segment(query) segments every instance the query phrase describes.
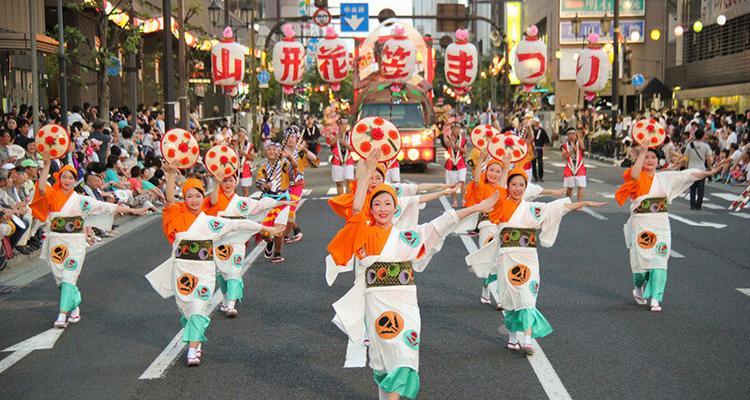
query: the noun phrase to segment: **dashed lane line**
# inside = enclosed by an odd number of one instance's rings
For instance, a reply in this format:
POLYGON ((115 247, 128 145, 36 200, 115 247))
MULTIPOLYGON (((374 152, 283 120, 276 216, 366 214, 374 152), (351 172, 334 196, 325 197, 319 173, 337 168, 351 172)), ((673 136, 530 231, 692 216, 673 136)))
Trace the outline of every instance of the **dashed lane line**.
POLYGON ((608 220, 608 218, 591 209, 588 207, 584 207, 580 210, 587 214, 599 220, 608 220))
POLYGON ((750 288, 737 288, 735 289, 742 293, 748 296, 750 296, 750 288))
MULTIPOLYGON (((571 400, 571 397, 564 386, 541 347, 535 339, 532 339, 536 350, 533 356, 527 358, 547 395, 550 400, 571 400)), ((469 253, 477 250, 477 246, 472 239, 465 235, 461 235, 461 239, 469 253)), ((439 198, 441 203, 446 210, 451 208, 447 199, 444 196, 439 198)), ((500 326, 500 332, 508 336, 508 333, 504 326, 500 326)))
POLYGON ((337 193, 337 189, 336 187, 333 187, 329 188, 326 194, 327 195, 336 195, 337 193))

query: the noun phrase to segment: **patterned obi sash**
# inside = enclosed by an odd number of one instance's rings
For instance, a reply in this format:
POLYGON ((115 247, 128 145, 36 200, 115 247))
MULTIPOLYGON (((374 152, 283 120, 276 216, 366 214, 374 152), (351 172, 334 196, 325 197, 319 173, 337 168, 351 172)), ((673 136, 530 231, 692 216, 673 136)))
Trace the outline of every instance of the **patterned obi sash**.
POLYGON ((507 227, 502 229, 500 233, 501 243, 501 247, 505 248, 508 247, 530 247, 537 248, 537 234, 534 229, 526 228, 519 228, 507 227))
POLYGON ((367 268, 365 272, 367 287, 375 287, 396 286, 415 285, 412 264, 411 262, 377 262, 367 268))
POLYGON ((240 220, 245 219, 245 217, 240 215, 241 216, 221 216, 222 218, 236 220, 240 220))
POLYGON ((52 219, 50 226, 51 231, 57 233, 81 233, 83 229, 84 223, 84 219, 80 216, 73 216, 71 217, 56 217, 52 219))
POLYGON ((662 197, 663 198, 647 198, 641 201, 641 203, 636 207, 634 211, 636 214, 655 213, 662 213, 668 211, 668 206, 667 199, 662 197))
POLYGON ((175 252, 175 257, 179 259, 197 261, 213 261, 213 240, 181 240, 175 252))

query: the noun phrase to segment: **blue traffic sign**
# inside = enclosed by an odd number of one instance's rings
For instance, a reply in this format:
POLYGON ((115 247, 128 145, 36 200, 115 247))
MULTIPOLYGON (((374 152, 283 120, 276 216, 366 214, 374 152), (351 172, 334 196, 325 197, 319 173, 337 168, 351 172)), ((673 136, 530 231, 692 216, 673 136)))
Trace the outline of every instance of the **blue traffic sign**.
POLYGON ((257 78, 259 83, 262 84, 267 84, 269 83, 271 78, 270 73, 266 70, 262 70, 258 73, 257 78))
POLYGON ((369 12, 367 3, 340 3, 341 32, 369 32, 369 12))
POLYGON ((109 64, 106 69, 108 77, 109 76, 118 76, 122 68, 122 65, 119 58, 114 56, 111 56, 109 64))

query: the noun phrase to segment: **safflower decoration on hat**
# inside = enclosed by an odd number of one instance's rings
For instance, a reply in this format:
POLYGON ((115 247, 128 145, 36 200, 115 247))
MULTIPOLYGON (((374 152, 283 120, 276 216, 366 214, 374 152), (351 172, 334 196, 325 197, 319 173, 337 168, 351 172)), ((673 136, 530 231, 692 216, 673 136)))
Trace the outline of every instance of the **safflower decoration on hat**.
POLYGON ((200 150, 197 140, 186 130, 178 128, 174 128, 165 134, 161 141, 161 153, 168 162, 178 168, 183 169, 187 169, 193 166, 197 161, 200 155, 200 150))
POLYGON ((474 146, 480 150, 486 149, 489 142, 495 137, 500 136, 500 131, 489 124, 484 124, 476 127, 471 131, 470 136, 471 141, 474 146))
POLYGON ((488 147, 488 152, 492 158, 501 161, 507 152, 511 155, 511 162, 517 162, 523 159, 526 155, 528 151, 527 145, 524 139, 510 134, 505 134, 492 137, 489 142, 488 147))
POLYGON ((56 124, 49 124, 42 127, 36 134, 35 143, 37 151, 41 154, 47 156, 51 159, 61 158, 67 154, 70 142, 67 130, 61 126, 56 124))
POLYGON ((366 160, 375 148, 380 148, 381 154, 378 161, 383 162, 389 161, 397 157, 401 149, 402 142, 400 133, 395 125, 391 122, 381 117, 367 117, 360 120, 354 125, 350 139, 350 144, 357 155, 366 160))
POLYGON ((218 145, 211 148, 207 151, 204 159, 204 163, 209 173, 218 178, 223 178, 235 174, 238 167, 238 157, 235 151, 230 147, 223 145, 218 145))

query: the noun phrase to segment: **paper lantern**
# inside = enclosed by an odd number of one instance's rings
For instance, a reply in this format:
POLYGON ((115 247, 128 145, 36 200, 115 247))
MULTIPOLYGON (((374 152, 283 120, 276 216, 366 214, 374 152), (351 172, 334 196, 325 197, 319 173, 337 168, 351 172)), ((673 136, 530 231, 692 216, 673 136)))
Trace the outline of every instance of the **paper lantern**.
POLYGON ((214 85, 221 86, 227 95, 235 95, 237 85, 243 81, 245 68, 245 63, 244 50, 240 44, 234 42, 233 33, 231 27, 224 28, 223 39, 212 48, 211 56, 212 60, 212 77, 214 85))
POLYGON ((381 64, 380 66, 381 74, 385 80, 392 83, 401 84, 408 82, 414 73, 417 65, 416 48, 414 44, 406 37, 404 28, 400 26, 395 26, 393 37, 385 42, 381 54, 381 64))
POLYGON ((444 60, 445 77, 448 84, 456 88, 459 94, 464 94, 469 91, 470 87, 476 78, 478 68, 477 59, 477 51, 476 47, 468 41, 469 32, 463 28, 456 31, 456 40, 446 48, 444 60))
POLYGON ((584 92, 584 98, 589 101, 593 100, 598 92, 605 88, 608 80, 608 76, 611 65, 608 54, 601 46, 597 44, 599 37, 596 33, 589 34, 589 45, 584 49, 580 50, 576 68, 576 83, 580 89, 584 92))
POLYGON ((346 78, 349 72, 350 66, 350 61, 345 41, 337 36, 335 30, 331 25, 326 28, 326 34, 324 39, 318 43, 316 55, 317 57, 317 69, 322 79, 330 84, 333 91, 338 91, 340 88, 340 82, 346 78))
POLYGON ((635 141, 640 144, 652 148, 658 147, 664 142, 666 135, 666 131, 655 119, 643 119, 638 121, 632 130, 632 136, 635 141))
POLYGON ((384 162, 389 161, 397 157, 401 148, 401 137, 397 127, 391 122, 381 117, 367 117, 358 121, 352 129, 350 136, 350 144, 354 150, 354 152, 362 158, 367 159, 372 151, 379 147, 381 150, 380 162, 384 162))
POLYGON ((515 50, 513 61, 513 69, 517 77, 523 86, 524 91, 529 92, 533 89, 534 85, 543 79, 546 71, 547 57, 547 51, 546 44, 538 39, 538 30, 536 26, 532 26, 527 29, 525 37, 520 41, 515 50))
POLYGON ((160 145, 162 156, 166 159, 169 164, 181 169, 187 169, 193 166, 200 156, 198 143, 194 137, 186 130, 178 128, 167 131, 161 141, 160 145))
POLYGON ((54 124, 49 124, 42 127, 36 134, 35 143, 38 153, 49 156, 52 159, 61 158, 67 154, 70 142, 67 130, 60 125, 54 124))
POLYGON ((234 175, 238 167, 238 158, 236 152, 230 147, 223 145, 218 145, 211 148, 207 151, 204 159, 204 163, 209 173, 210 173, 214 176, 222 178, 229 176, 234 175))
POLYGON ((274 45, 272 54, 273 60, 273 69, 274 77, 281 85, 284 93, 289 94, 293 93, 294 86, 302 80, 304 74, 305 64, 305 50, 303 45, 299 42, 295 40, 294 31, 290 24, 286 24, 281 27, 284 34, 283 39, 274 45))

